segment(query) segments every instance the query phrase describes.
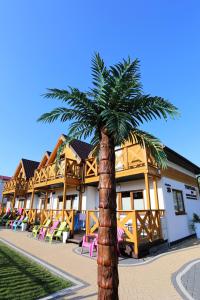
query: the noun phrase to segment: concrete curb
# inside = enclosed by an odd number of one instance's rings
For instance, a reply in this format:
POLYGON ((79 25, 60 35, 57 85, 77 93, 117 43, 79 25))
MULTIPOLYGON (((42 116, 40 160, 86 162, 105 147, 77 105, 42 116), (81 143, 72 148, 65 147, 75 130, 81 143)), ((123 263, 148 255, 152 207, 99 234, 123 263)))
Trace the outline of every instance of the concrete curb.
MULTIPOLYGON (((175 250, 174 250, 167 252, 159 254, 146 260, 142 262, 132 263, 128 264, 120 263, 117 265, 120 267, 134 267, 146 265, 151 263, 155 261, 164 256, 171 255, 175 253, 182 252, 192 249, 200 248, 200 245, 196 245, 198 246, 191 246, 186 248, 175 250)), ((77 249, 79 248, 77 247, 73 249, 73 252, 78 255, 83 257, 83 258, 95 260, 97 259, 94 257, 90 257, 86 255, 81 255, 77 249)))
POLYGON ((200 263, 200 259, 196 259, 196 260, 190 262, 186 264, 180 269, 175 273, 172 276, 172 282, 175 288, 180 295, 181 295, 182 299, 187 300, 194 300, 194 299, 188 292, 182 283, 182 278, 195 264, 200 263))
POLYGON ((43 260, 38 258, 23 250, 17 247, 3 238, 0 238, 0 241, 10 247, 17 252, 30 259, 35 262, 44 267, 53 274, 69 281, 73 284, 71 287, 58 291, 45 297, 40 299, 41 300, 57 299, 66 295, 72 294, 75 291, 83 288, 89 286, 89 284, 63 271, 48 263, 43 260))

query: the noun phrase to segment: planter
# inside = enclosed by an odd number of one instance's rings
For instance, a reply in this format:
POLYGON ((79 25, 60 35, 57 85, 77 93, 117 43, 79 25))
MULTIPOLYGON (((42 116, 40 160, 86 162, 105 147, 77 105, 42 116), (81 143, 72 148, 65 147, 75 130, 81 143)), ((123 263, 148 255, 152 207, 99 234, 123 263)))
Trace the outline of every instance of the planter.
POLYGON ((196 223, 194 224, 195 232, 198 240, 199 238, 200 240, 200 223, 196 223))
POLYGON ((22 226, 21 224, 22 231, 26 231, 27 227, 27 223, 22 223, 22 226))
POLYGON ((70 233, 69 231, 67 232, 63 232, 63 243, 67 243, 66 242, 69 237, 70 233))

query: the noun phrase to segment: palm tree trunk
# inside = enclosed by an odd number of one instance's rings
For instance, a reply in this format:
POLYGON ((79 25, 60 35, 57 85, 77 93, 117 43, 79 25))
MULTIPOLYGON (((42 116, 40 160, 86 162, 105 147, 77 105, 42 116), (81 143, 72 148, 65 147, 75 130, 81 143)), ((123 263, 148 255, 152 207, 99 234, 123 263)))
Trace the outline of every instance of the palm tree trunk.
POLYGON ((101 300, 118 300, 118 286, 119 282, 118 275, 118 265, 117 242, 117 231, 116 208, 116 194, 115 171, 115 155, 114 142, 112 138, 106 134, 106 130, 102 130, 101 133, 100 145, 99 180, 99 220, 98 243, 98 261, 97 259, 98 267, 98 299, 101 300))

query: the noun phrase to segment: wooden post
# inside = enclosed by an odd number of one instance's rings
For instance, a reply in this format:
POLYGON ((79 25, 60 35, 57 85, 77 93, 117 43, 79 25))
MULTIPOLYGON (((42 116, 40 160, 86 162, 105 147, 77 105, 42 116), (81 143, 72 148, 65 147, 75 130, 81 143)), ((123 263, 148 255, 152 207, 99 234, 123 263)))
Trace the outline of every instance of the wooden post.
POLYGON ((14 211, 15 206, 16 192, 15 190, 13 197, 13 200, 12 207, 14 211))
POLYGON ((134 210, 134 199, 133 192, 130 192, 130 196, 131 206, 131 210, 134 210))
POLYGON ((118 210, 122 210, 122 194, 120 191, 118 194, 118 210))
POLYGON ((63 193, 63 198, 62 213, 62 221, 64 221, 64 212, 66 205, 66 197, 67 187, 66 180, 65 178, 63 193))
POLYGON ((155 209, 159 209, 159 201, 158 196, 157 183, 157 179, 154 175, 153 180, 153 185, 154 191, 155 205, 155 209))
POLYGON ((46 192, 45 201, 44 205, 44 209, 47 210, 48 196, 48 192, 46 192))
POLYGON ((81 187, 80 185, 79 197, 79 201, 78 210, 81 211, 82 211, 82 192, 81 187))
POLYGON ((133 213, 133 230, 134 246, 134 257, 137 258, 138 258, 139 252, 139 240, 137 226, 137 213, 135 210, 133 213))
POLYGON ((147 207, 148 210, 151 209, 151 204, 150 195, 150 191, 149 182, 148 173, 146 173, 144 174, 145 178, 145 185, 146 193, 147 207))
POLYGON ((86 211, 86 234, 87 236, 90 232, 90 228, 89 219, 90 218, 89 215, 89 211, 86 211))
POLYGON ((71 234, 73 238, 74 232, 74 225, 75 211, 73 210, 70 212, 72 213, 72 217, 71 222, 72 225, 71 234))

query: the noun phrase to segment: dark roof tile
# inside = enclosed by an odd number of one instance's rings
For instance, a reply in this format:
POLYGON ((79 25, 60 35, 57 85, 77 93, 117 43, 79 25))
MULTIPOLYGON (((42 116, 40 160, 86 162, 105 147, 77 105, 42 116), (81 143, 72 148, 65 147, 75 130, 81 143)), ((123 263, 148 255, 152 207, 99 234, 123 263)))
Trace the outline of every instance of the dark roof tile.
POLYGON ((37 168, 39 166, 39 162, 34 161, 25 159, 22 159, 22 161, 25 173, 26 179, 28 179, 34 176, 34 172, 37 168))
MULTIPOLYGON (((81 159, 86 159, 93 148, 93 146, 91 144, 75 139, 71 142, 70 143, 71 147, 72 147, 81 159)), ((63 135, 67 141, 68 136, 67 138, 67 136, 63 134, 63 135)))

